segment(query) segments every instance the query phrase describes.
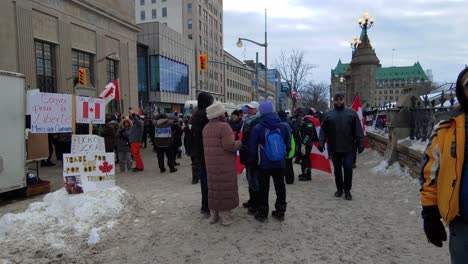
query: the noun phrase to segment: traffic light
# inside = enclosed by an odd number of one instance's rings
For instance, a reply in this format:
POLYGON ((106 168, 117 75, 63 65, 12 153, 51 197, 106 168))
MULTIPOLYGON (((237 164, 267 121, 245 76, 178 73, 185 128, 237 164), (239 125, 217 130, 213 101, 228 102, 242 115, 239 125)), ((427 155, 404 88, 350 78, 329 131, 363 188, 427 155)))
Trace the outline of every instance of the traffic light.
POLYGON ((78 68, 78 85, 83 86, 87 86, 87 81, 86 70, 87 69, 79 67, 81 68, 78 68))
POLYGON ((207 71, 208 69, 208 55, 206 54, 200 54, 199 59, 199 71, 207 71))

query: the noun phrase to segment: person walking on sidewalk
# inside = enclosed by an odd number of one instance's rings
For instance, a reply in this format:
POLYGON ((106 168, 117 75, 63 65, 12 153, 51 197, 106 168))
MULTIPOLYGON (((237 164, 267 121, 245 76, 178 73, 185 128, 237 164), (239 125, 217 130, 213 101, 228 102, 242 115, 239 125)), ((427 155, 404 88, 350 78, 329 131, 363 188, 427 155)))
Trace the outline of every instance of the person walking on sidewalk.
POLYGON ((133 158, 136 164, 136 167, 132 170, 135 172, 139 172, 144 170, 144 166, 140 151, 140 150, 142 146, 141 140, 142 142, 143 126, 144 124, 136 114, 132 113, 130 120, 132 120, 133 124, 133 125, 130 130, 129 141, 133 158))
POLYGON ((339 92, 334 95, 334 108, 324 114, 319 137, 319 151, 323 152, 327 142, 328 146, 328 151, 332 159, 334 169, 336 188, 335 197, 341 197, 344 191, 346 200, 352 200, 351 190, 352 184, 352 165, 356 147, 359 153, 364 152, 364 142, 363 133, 359 118, 356 112, 344 105, 344 94, 339 92), (344 181, 343 178, 343 170, 344 172, 344 181))
POLYGON ((435 126, 422 160, 421 187, 422 217, 424 221, 424 231, 429 242, 438 247, 443 247, 443 241, 447 241, 447 235, 441 219, 449 226, 449 250, 452 264, 463 264, 468 262, 468 147, 468 96, 468 67, 459 74, 456 84, 456 95, 460 106, 449 112, 448 117, 435 126))
POLYGON ((224 113, 225 111, 224 106, 219 102, 215 102, 206 109, 207 117, 210 121, 203 129, 203 141, 208 183, 208 203, 212 218, 210 222, 214 223, 221 219, 221 224, 225 225, 229 225, 233 222, 231 210, 236 208, 239 204, 238 186, 237 182, 236 165, 233 161, 235 160, 235 153, 243 144, 239 141, 235 141, 230 125, 224 121, 226 121, 224 113))
POLYGON ((203 134, 203 129, 209 121, 206 115, 206 108, 213 103, 214 99, 209 93, 205 92, 200 92, 197 98, 198 102, 198 106, 197 111, 193 114, 192 119, 193 152, 192 154, 196 157, 199 168, 199 175, 201 190, 202 198, 202 202, 201 213, 205 215, 210 215, 210 211, 208 205, 208 196, 207 173, 205 163, 204 155, 203 134))
POLYGON ((131 156, 131 150, 129 142, 130 130, 132 126, 132 121, 129 119, 123 119, 120 123, 120 127, 115 137, 115 143, 119 158, 120 159, 119 164, 120 168, 120 172, 125 172, 126 168, 130 171, 132 168, 133 162, 131 156))
POLYGON ((164 162, 164 155, 167 159, 167 164, 170 170, 170 173, 173 173, 177 171, 175 167, 175 157, 173 151, 173 147, 174 141, 172 128, 174 120, 168 118, 165 114, 161 114, 158 119, 153 121, 155 126, 155 145, 157 156, 158 163, 159 167, 161 173, 164 173, 166 170, 164 162))
POLYGON ((269 201, 268 203, 270 180, 270 175, 273 179, 276 195, 275 209, 272 213, 272 216, 283 222, 287 204, 286 201, 286 191, 284 179, 285 159, 290 150, 290 139, 291 137, 288 125, 281 122, 277 114, 273 112, 273 106, 270 101, 266 100, 260 104, 259 109, 262 118, 259 124, 254 127, 251 132, 248 149, 249 153, 249 163, 257 162, 257 158, 260 154, 259 169, 259 207, 254 219, 260 222, 264 222, 268 219, 269 209, 269 201))

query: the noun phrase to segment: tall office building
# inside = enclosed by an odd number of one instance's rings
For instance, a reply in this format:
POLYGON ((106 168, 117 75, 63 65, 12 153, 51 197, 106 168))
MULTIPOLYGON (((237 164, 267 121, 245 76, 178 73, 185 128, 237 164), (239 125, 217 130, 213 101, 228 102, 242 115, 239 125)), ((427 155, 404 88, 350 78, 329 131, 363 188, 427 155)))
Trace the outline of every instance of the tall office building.
POLYGON ((220 101, 225 102, 225 95, 223 69, 222 64, 214 63, 210 61, 223 62, 223 0, 135 0, 135 12, 137 24, 156 21, 164 24, 181 34, 193 40, 195 53, 194 59, 197 63, 200 54, 208 53, 208 71, 203 72, 196 70, 195 76, 197 93, 201 91, 205 91, 211 93, 215 99, 220 101))

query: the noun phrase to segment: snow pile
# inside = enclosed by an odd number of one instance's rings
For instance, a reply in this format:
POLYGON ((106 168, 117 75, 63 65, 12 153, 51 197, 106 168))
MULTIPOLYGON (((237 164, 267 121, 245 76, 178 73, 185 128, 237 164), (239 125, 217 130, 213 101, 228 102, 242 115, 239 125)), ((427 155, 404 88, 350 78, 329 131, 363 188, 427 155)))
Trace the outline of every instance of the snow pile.
POLYGON ((398 162, 393 163, 390 167, 387 162, 388 161, 384 160, 371 170, 378 175, 389 176, 398 176, 411 177, 409 172, 407 168, 402 168, 398 162))
POLYGON ((45 196, 42 202, 38 202, 31 204, 25 212, 17 214, 7 214, 0 218, 0 242, 22 242, 29 241, 37 243, 46 243, 48 247, 55 248, 62 248, 67 246, 67 244, 79 244, 87 239, 83 237, 89 235, 88 241, 88 245, 95 245, 99 240, 99 232, 114 227, 115 221, 123 216, 128 214, 130 210, 134 210, 135 199, 128 193, 119 187, 114 187, 106 190, 76 195, 68 195, 64 188, 45 196))

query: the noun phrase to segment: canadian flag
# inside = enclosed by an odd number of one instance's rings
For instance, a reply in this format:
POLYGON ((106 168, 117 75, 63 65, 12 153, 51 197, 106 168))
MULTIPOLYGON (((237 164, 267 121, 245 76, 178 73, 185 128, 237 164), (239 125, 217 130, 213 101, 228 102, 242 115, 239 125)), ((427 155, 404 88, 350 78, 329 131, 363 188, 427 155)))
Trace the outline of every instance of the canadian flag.
POLYGON ((113 81, 106 85, 105 88, 98 98, 103 99, 104 99, 106 104, 107 104, 112 100, 114 99, 118 101, 119 99, 120 101, 119 86, 118 80, 113 80, 113 81))
MULTIPOLYGON (((319 170, 330 173, 332 172, 327 148, 325 144, 324 152, 320 152, 318 149, 318 142, 314 142, 312 149, 310 154, 311 168, 319 170)), ((318 136, 320 133, 320 121, 316 118, 312 116, 308 115, 303 118, 310 120, 314 125, 318 136)))
POLYGON ((365 120, 363 117, 363 113, 361 105, 361 103, 359 95, 356 95, 356 96, 351 106, 351 107, 357 114, 359 118, 362 128, 364 136, 364 147, 367 148, 368 148, 368 140, 366 135, 365 124, 365 120))
MULTIPOLYGON (((245 168, 245 165, 240 162, 240 155, 239 151, 236 151, 236 171, 238 175, 242 173, 245 168)), ((238 140, 242 141, 242 139, 243 133, 241 132, 240 131, 238 140)), ((234 138, 236 138, 237 132, 235 131, 233 131, 234 138)))
POLYGON ((105 104, 103 99, 92 98, 88 97, 84 97, 76 96, 76 123, 83 123, 104 124, 105 122, 105 104))

